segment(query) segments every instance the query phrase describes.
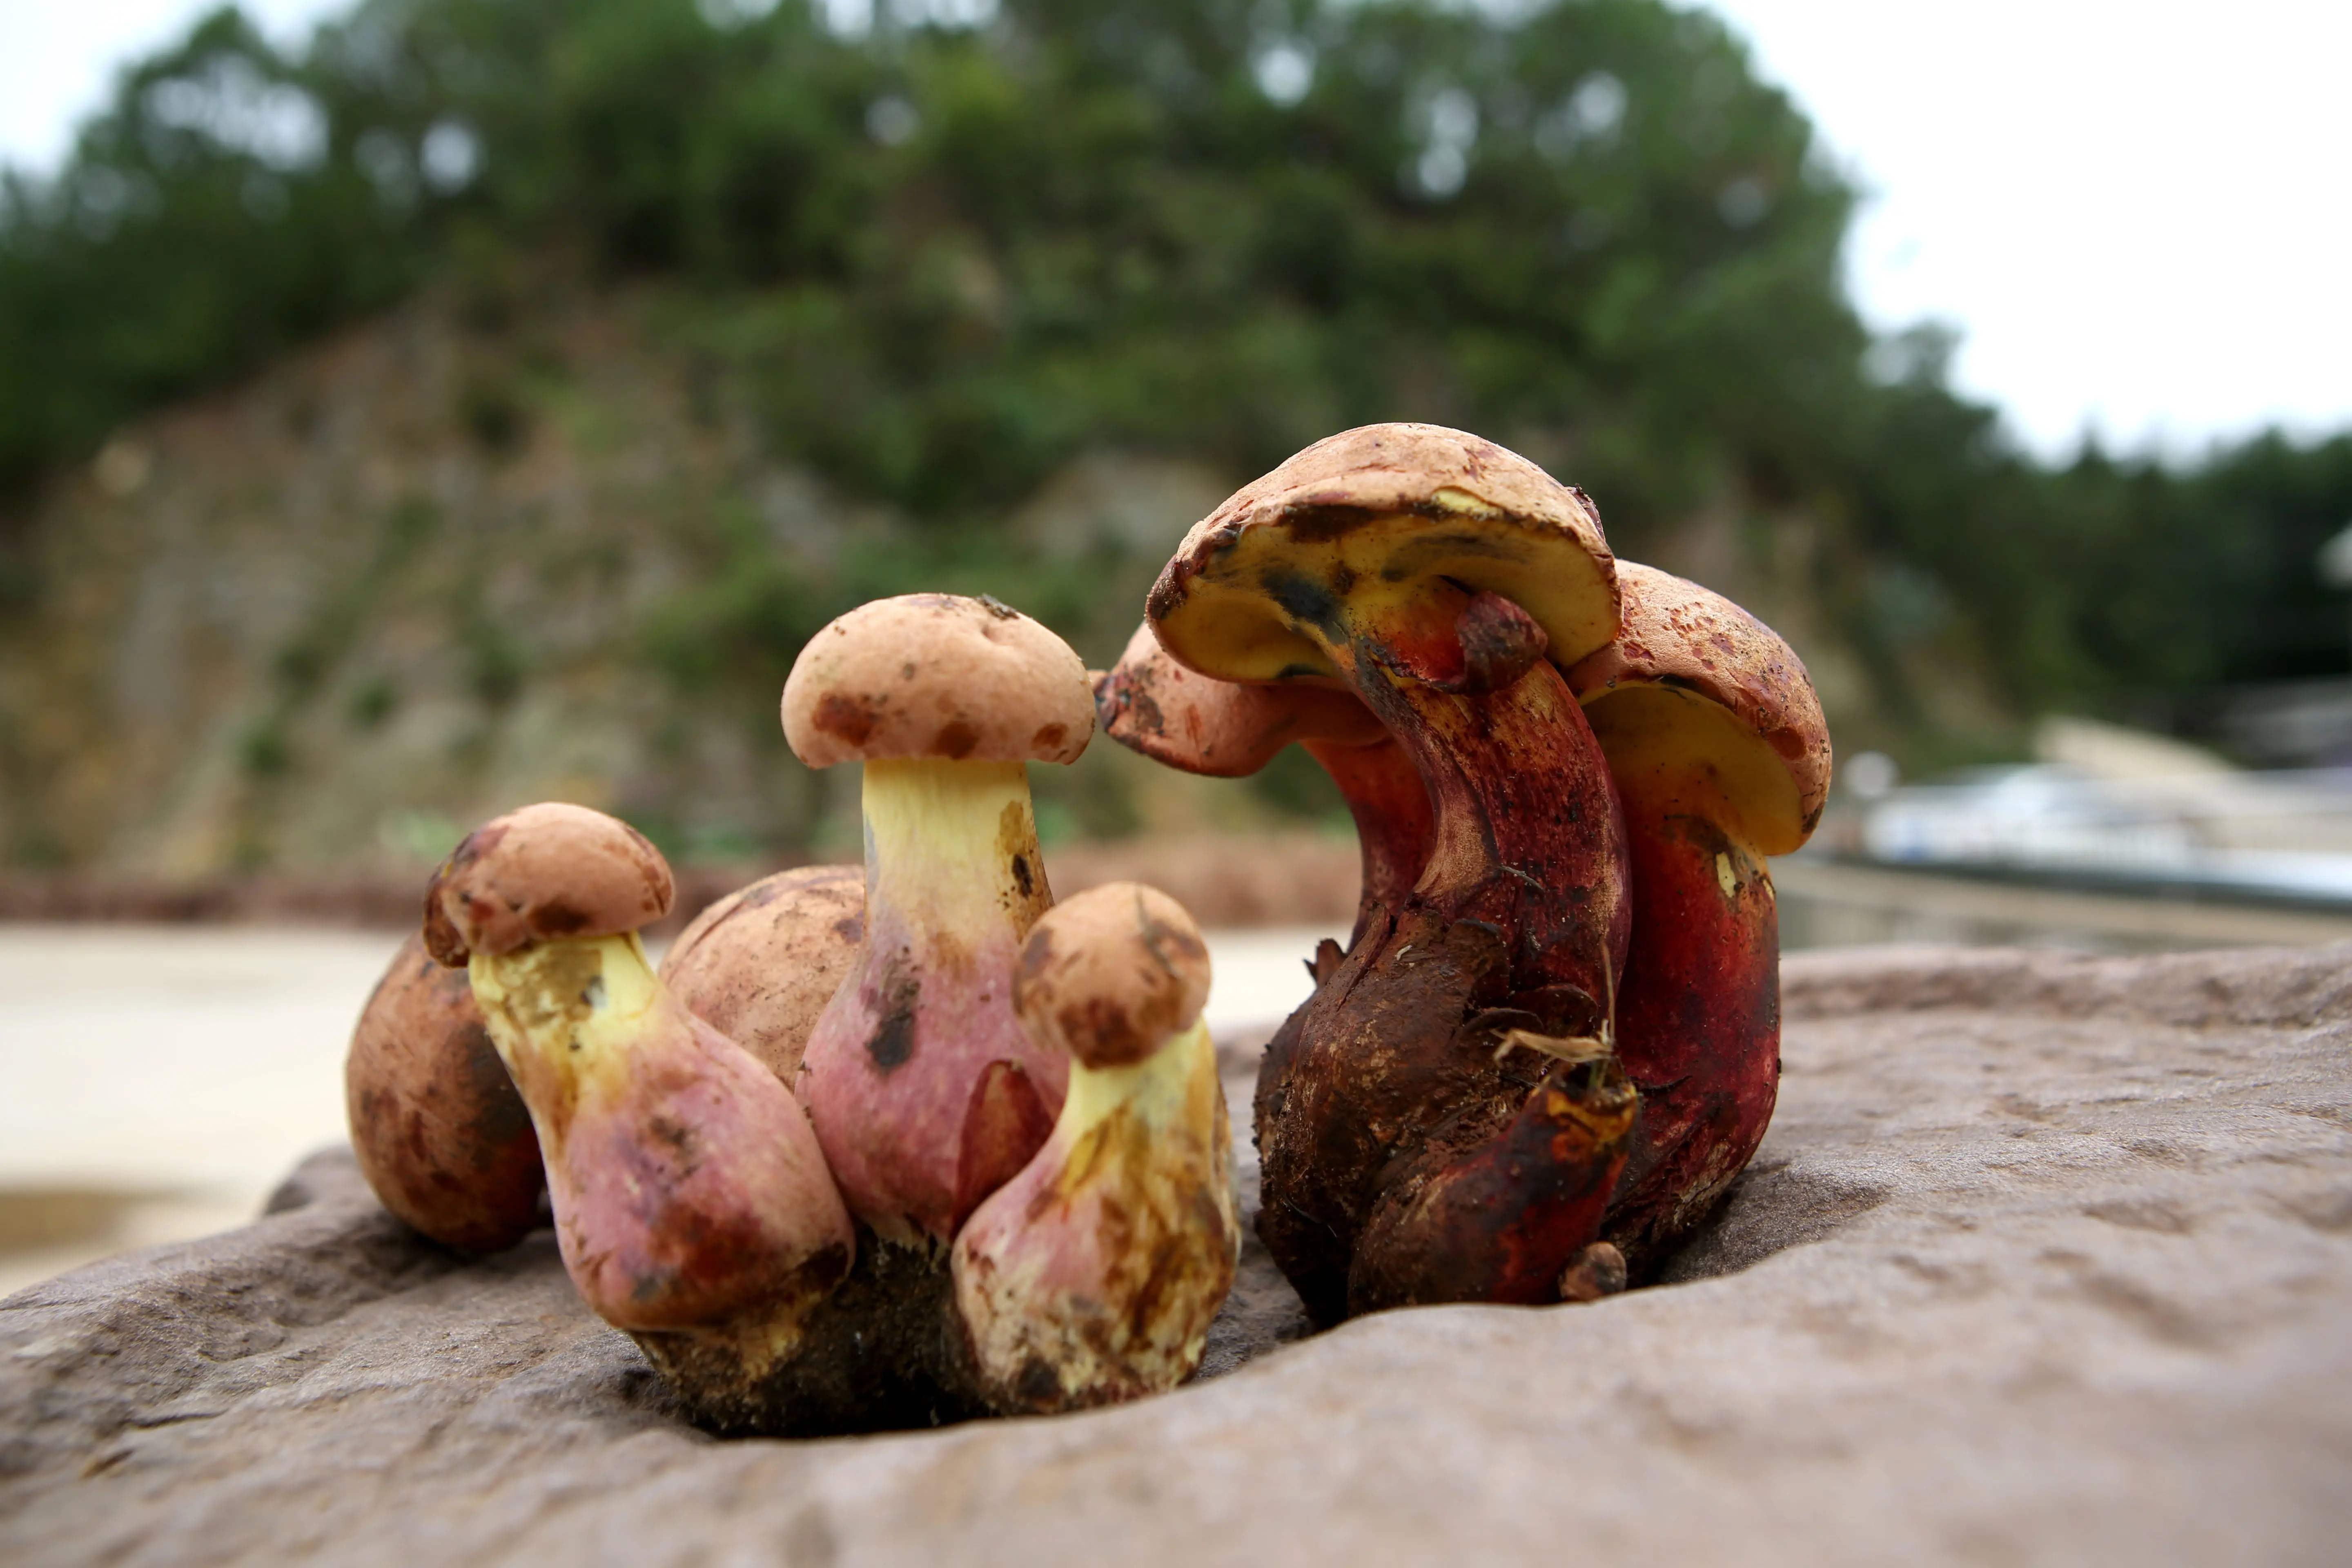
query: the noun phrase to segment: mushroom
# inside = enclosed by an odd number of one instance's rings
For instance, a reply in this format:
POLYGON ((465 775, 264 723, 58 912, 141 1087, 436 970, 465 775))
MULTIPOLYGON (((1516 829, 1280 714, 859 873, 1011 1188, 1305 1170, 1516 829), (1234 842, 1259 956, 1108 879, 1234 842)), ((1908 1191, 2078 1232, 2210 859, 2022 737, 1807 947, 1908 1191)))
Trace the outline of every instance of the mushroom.
POLYGON ((887 1243, 943 1245, 982 1198, 1021 1169, 1044 1142, 1063 1100, 1067 1060, 1031 1041, 1013 1014, 1010 977, 1020 944, 1050 901, 1024 763, 1075 761, 1090 739, 1095 717, 1091 689, 1078 658, 1044 626, 995 601, 932 594, 874 601, 819 631, 799 656, 782 694, 783 728, 795 752, 813 768, 862 762, 866 896, 864 940, 855 969, 820 1016, 810 1037, 799 1089, 849 1209, 887 1243))
MULTIPOLYGON (((1208 777, 1241 777, 1259 772, 1287 744, 1298 742, 1337 784, 1358 828, 1362 865, 1359 910, 1349 945, 1359 939, 1376 910, 1397 907, 1411 889, 1427 858, 1433 819, 1429 797, 1411 760, 1360 700, 1345 690, 1305 684, 1241 685, 1201 676, 1171 658, 1147 622, 1134 634, 1117 665, 1097 680, 1097 715, 1106 735, 1167 766, 1208 777)), ((1318 982, 1338 967, 1339 950, 1328 942, 1309 966, 1318 982)))
POLYGON ((660 977, 688 1009, 761 1060, 788 1086, 796 1082, 807 1040, 818 1016, 853 966, 863 935, 864 882, 858 867, 835 865, 783 870, 737 890, 702 910, 670 944, 660 963, 660 977))
POLYGON ((1130 883, 1111 883, 1078 895, 1040 919, 1020 953, 1015 1005, 1032 1034, 1070 1059, 1068 1093, 1047 1142, 1020 1173, 981 1205, 957 1237, 951 1257, 957 1302, 986 1396, 998 1411, 1042 1413, 1110 1404, 1171 1388, 1198 1369, 1210 1324, 1232 1284, 1239 1254, 1230 1130, 1213 1045, 1200 1013, 1211 983, 1207 951, 1190 915, 1164 892, 1130 883))
POLYGON ((488 1254, 515 1245, 538 1225, 545 1178, 530 1114, 489 1038, 466 975, 442 968, 414 934, 403 943, 372 994, 354 1030, 345 1068, 347 1110, 354 1152, 363 1175, 389 1212, 430 1238, 459 1251, 488 1254))
POLYGON ((1383 723, 1418 772, 1434 811, 1428 858, 1409 895, 1368 921, 1359 941, 1294 1020, 1297 1039, 1260 1079, 1257 1129, 1265 1163, 1260 1235, 1318 1319, 1411 1300, 1555 1300, 1560 1274, 1593 1237, 1580 1195, 1621 1154, 1632 1111, 1621 1079, 1540 1049, 1496 1052, 1506 1033, 1537 1042, 1604 1038, 1613 975, 1622 971, 1628 920, 1622 832, 1604 761, 1574 699, 1545 655, 1570 662, 1607 644, 1618 627, 1612 560, 1590 502, 1522 458, 1473 436, 1427 426, 1383 425, 1343 433, 1309 447, 1237 494, 1192 531, 1151 592, 1146 610, 1160 644, 1181 665, 1224 681, 1343 683, 1383 723), (1513 1161, 1554 1152, 1576 1168, 1519 1182, 1513 1161), (1474 1259, 1456 1273, 1433 1277, 1412 1255, 1474 1259), (1432 1233, 1437 1226, 1475 1227, 1475 1236, 1432 1233))
POLYGON ((625 823, 580 806, 551 804, 527 807, 477 828, 436 875, 427 900, 425 943, 443 964, 465 964, 493 1041, 530 1110, 543 1152, 561 1255, 590 1308, 633 1336, 697 1417, 724 1426, 766 1418, 757 1390, 775 1367, 799 1352, 807 1321, 852 1267, 854 1233, 804 1115, 788 1089, 759 1061, 688 1010, 654 973, 635 931, 670 908, 673 880, 658 852, 625 823))
POLYGON ((1778 915, 1766 858, 1800 848, 1820 818, 1831 775, 1831 746, 1820 703, 1802 664, 1780 637, 1727 599, 1667 573, 1628 563, 1618 569, 1624 622, 1618 637, 1567 671, 1609 763, 1625 817, 1634 892, 1632 945, 1618 993, 1616 1047, 1642 1098, 1641 1129, 1606 1228, 1637 1270, 1703 1218, 1749 1160, 1773 1111, 1779 1072, 1778 915))

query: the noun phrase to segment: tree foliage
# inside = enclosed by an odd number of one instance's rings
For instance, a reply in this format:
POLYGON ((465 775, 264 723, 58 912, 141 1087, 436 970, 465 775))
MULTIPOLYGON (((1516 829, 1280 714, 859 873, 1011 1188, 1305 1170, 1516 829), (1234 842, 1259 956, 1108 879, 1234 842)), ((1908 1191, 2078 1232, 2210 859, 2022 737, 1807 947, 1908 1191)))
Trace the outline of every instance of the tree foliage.
MULTIPOLYGON (((1372 0, 879 0, 870 28, 841 33, 800 0, 758 14, 686 0, 370 0, 291 57, 227 9, 129 74, 54 181, 12 180, 0 198, 0 486, 22 489, 143 407, 239 374, 289 344, 485 257, 572 249, 609 276, 663 275, 698 301, 685 335, 752 388, 773 450, 928 524, 944 557, 969 556, 1010 508, 1076 453, 1107 445, 1207 458, 1245 474, 1336 428, 1377 418, 1427 418, 1484 430, 1572 475, 1598 496, 1625 548, 1706 503, 1827 518, 1841 531, 1820 589, 1864 646, 1892 649, 1928 605, 1957 607, 2026 706, 2343 666, 2340 624, 2307 569, 2315 542, 2352 515, 2352 444, 2261 440, 2184 471, 2093 454, 2054 471, 2007 446, 1989 412, 1952 395, 1927 338, 1893 382, 1865 373, 1870 341, 1841 289, 1838 255, 1854 199, 1791 106, 1713 18, 1649 0, 1572 0, 1507 9, 1372 0)), ((713 627, 782 646, 825 607, 746 551, 662 645, 684 666, 712 658, 713 627)), ((861 589, 898 587, 887 559, 856 573, 861 589)))

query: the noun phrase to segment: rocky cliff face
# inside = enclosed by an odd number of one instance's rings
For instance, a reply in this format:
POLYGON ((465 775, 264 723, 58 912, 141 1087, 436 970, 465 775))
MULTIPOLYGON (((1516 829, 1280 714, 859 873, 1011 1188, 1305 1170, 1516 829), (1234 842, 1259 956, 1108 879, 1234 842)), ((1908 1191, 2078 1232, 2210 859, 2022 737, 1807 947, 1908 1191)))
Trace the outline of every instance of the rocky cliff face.
MULTIPOLYGON (((236 869, 403 866, 437 858, 464 825, 530 798, 571 798, 632 816, 684 855, 754 856, 793 846, 855 849, 854 789, 802 770, 780 743, 772 707, 793 626, 819 624, 834 601, 902 589, 912 552, 945 563, 946 587, 991 586, 1049 620, 1097 663, 1115 654, 1166 551, 1237 479, 1182 461, 1103 452, 1052 479, 1003 530, 1009 565, 973 565, 974 548, 835 494, 765 458, 753 425, 663 295, 550 285, 540 297, 489 306, 452 290, 427 296, 278 364, 256 380, 123 430, 85 471, 59 477, 16 523, 35 591, 0 623, 0 858, 179 879, 236 869), (1024 576, 1024 563, 1059 571, 1057 595, 1024 576)), ((1811 593, 1818 530, 1801 518, 1758 525, 1727 507, 1655 542, 1660 563, 1727 589, 1789 632, 1813 668, 1837 721, 1871 726, 1871 683, 1811 593)), ((1267 808, 1242 786, 1195 784, 1097 746, 1070 776, 1043 780, 1048 828, 1255 826, 1267 808)))

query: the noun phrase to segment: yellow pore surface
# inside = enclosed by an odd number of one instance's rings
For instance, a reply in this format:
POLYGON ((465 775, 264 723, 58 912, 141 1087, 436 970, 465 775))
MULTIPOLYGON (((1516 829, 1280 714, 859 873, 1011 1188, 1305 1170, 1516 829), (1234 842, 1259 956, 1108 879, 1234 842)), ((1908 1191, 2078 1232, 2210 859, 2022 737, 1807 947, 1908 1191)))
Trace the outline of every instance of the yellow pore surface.
POLYGON ((1716 823, 1734 838, 1760 855, 1787 854, 1802 845, 1806 835, 1798 789, 1782 758, 1728 710, 1708 699, 1668 686, 1643 684, 1620 686, 1590 700, 1584 709, 1629 811, 1686 813, 1716 823))

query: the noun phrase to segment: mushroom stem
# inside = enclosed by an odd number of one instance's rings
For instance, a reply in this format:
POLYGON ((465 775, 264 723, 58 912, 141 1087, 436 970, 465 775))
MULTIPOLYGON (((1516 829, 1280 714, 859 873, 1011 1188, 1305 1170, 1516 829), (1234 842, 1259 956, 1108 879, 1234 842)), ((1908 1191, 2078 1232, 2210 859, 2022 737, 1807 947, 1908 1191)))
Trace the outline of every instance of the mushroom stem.
POLYGON ((1663 765, 1640 745, 1638 707, 1645 697, 1669 706, 1691 703, 1671 690, 1618 693, 1594 712, 1618 766, 1635 888, 1633 951, 1619 994, 1618 1045, 1626 1068, 1643 1096, 1643 1128, 1609 1217, 1608 1231, 1639 1277, 1663 1247, 1702 1220, 1748 1161, 1769 1124, 1777 1096, 1780 1030, 1777 907, 1764 855, 1739 832, 1741 818, 1715 776, 1701 767, 1663 765))
POLYGON ((1427 861, 1435 822, 1429 795, 1412 761, 1391 738, 1368 745, 1349 745, 1334 742, 1307 741, 1303 746, 1335 782, 1348 805, 1359 834, 1361 867, 1359 909, 1348 945, 1354 947, 1381 910, 1397 907, 1410 892, 1427 861))
POLYGON ((599 1316, 633 1334, 697 1413, 727 1419, 744 1392, 799 1350, 807 1320, 851 1268, 854 1236, 797 1107, 783 1086, 754 1058, 688 1012, 657 978, 635 934, 541 940, 504 953, 473 952, 468 974, 494 1042, 530 1110, 547 1164, 561 1253, 576 1287, 599 1316))
POLYGON ((946 1241, 979 1202, 1026 1163, 1048 1133, 1066 1085, 1067 1059, 1032 1042, 1013 1013, 1010 975, 1023 939, 1051 903, 1023 763, 881 758, 865 763, 864 814, 867 888, 864 943, 853 972, 818 1019, 808 1044, 801 1089, 829 1163, 852 1210, 887 1242, 946 1241))
POLYGON ((1583 1193, 1621 1161, 1632 1110, 1596 1121, 1611 1131, 1580 1142, 1541 1132, 1570 1069, 1517 1054, 1497 1062, 1493 1041, 1511 1028, 1540 1037, 1607 1037, 1611 976, 1622 967, 1629 921, 1622 821, 1600 746, 1560 675, 1542 659, 1543 634, 1508 600, 1453 591, 1332 625, 1304 616, 1337 668, 1412 761, 1434 810, 1427 865, 1405 899, 1367 920, 1360 942, 1295 1018, 1296 1032, 1272 1050, 1258 1100, 1265 1187, 1259 1232, 1317 1316, 1328 1321, 1400 1300, 1546 1300, 1573 1255, 1596 1238, 1601 1209, 1567 1220, 1556 1188, 1583 1193), (1473 1194, 1485 1209, 1475 1236, 1440 1236, 1447 1203, 1422 1203, 1420 1222, 1371 1224, 1377 1208, 1449 1190, 1473 1194), (1513 1179, 1469 1180, 1468 1171, 1490 1164, 1513 1179), (1528 1160, 1555 1162, 1550 1174, 1526 1170, 1528 1160))

